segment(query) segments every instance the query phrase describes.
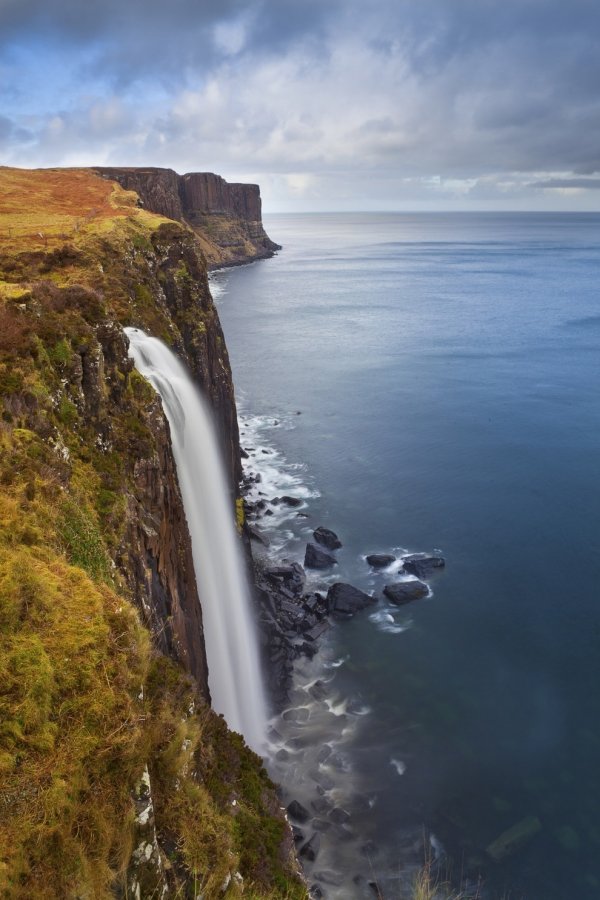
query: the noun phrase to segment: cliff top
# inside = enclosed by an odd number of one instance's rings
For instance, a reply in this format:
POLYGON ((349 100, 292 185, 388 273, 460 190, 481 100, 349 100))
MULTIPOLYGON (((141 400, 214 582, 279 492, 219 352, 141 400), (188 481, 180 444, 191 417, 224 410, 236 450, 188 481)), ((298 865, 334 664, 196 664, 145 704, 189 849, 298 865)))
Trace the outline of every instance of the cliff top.
POLYGON ((65 240, 78 244, 85 241, 87 235, 111 232, 121 219, 138 220, 144 226, 157 227, 165 218, 139 208, 137 195, 132 191, 127 191, 115 182, 100 178, 96 172, 86 169, 37 169, 33 170, 0 167, 0 253, 12 250, 41 249, 47 250, 64 244, 65 240))

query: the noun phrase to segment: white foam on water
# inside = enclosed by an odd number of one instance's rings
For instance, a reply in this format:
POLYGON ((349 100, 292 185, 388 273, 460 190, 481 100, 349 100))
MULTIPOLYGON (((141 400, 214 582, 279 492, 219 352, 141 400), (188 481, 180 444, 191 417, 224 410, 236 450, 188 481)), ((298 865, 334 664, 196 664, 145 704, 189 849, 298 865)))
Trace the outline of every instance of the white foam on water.
POLYGON ((403 761, 393 758, 390 761, 390 765, 395 769, 399 776, 401 776, 405 773, 406 769, 406 765, 403 761))

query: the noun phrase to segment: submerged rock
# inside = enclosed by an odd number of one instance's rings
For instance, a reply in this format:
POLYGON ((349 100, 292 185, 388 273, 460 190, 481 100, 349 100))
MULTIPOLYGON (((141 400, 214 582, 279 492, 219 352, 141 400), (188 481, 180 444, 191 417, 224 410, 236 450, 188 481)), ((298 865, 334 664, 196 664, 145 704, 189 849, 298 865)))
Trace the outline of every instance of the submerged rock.
POLYGON ((327 594, 327 600, 328 606, 331 612, 343 615, 352 615, 358 611, 376 602, 375 598, 356 588, 349 584, 338 582, 330 587, 327 594))
POLYGON ((402 559, 404 571, 415 575, 420 578, 425 578, 434 573, 436 569, 444 568, 445 564, 445 559, 439 555, 430 555, 418 553, 405 557, 402 559))
POLYGON ((499 861, 515 852, 532 839, 542 828, 540 820, 534 816, 528 816, 504 832, 486 848, 487 854, 496 861, 499 861))
POLYGON ((305 568, 326 569, 338 563, 331 553, 323 550, 311 543, 308 543, 306 549, 304 563, 305 568))
POLYGON ((367 564, 374 568, 384 568, 396 561, 396 557, 389 554, 371 554, 366 557, 367 564))
POLYGON ((385 586, 383 592, 388 599, 393 603, 397 605, 403 605, 426 596, 428 593, 427 585, 417 579, 412 581, 398 582, 385 586))
POLYGON ((330 550, 338 549, 342 547, 342 544, 335 532, 320 525, 313 533, 313 536, 316 541, 330 550))

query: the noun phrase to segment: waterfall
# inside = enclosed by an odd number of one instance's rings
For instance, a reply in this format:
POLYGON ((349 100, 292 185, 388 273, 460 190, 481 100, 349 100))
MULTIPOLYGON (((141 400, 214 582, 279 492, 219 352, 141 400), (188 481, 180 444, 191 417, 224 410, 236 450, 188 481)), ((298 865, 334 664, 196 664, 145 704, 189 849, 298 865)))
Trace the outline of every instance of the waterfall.
POLYGON ((182 363, 162 342, 135 328, 125 328, 130 344, 129 352, 139 372, 148 379, 162 399, 163 408, 170 425, 173 450, 191 539, 195 572, 202 608, 212 707, 224 716, 229 727, 243 735, 249 745, 259 753, 265 741, 266 713, 256 635, 250 607, 251 599, 240 543, 235 527, 225 473, 210 412, 182 363))

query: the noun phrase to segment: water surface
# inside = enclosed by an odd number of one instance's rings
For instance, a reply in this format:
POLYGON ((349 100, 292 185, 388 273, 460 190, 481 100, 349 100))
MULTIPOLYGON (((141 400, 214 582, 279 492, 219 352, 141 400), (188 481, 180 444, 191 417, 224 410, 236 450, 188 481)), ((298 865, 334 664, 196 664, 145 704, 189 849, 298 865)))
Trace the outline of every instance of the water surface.
POLYGON ((339 577, 379 592, 386 578, 369 573, 364 553, 441 549, 447 559, 447 570, 432 582, 433 597, 392 612, 397 629, 364 613, 333 631, 334 651, 349 661, 339 670, 338 683, 372 710, 352 746, 353 777, 368 781, 377 800, 364 821, 369 837, 391 852, 405 824, 426 821, 460 866, 524 816, 538 816, 543 829, 524 849, 487 872, 495 896, 510 887, 512 897, 547 900, 600 897, 600 618, 598 614, 600 494, 600 215, 358 214, 268 216, 266 230, 285 247, 277 258, 215 275, 220 313, 231 357, 238 398, 247 414, 274 417, 281 425, 269 433, 271 442, 319 493, 309 504, 310 520, 293 522, 285 551, 301 560, 309 525, 326 524, 342 536, 339 577))

